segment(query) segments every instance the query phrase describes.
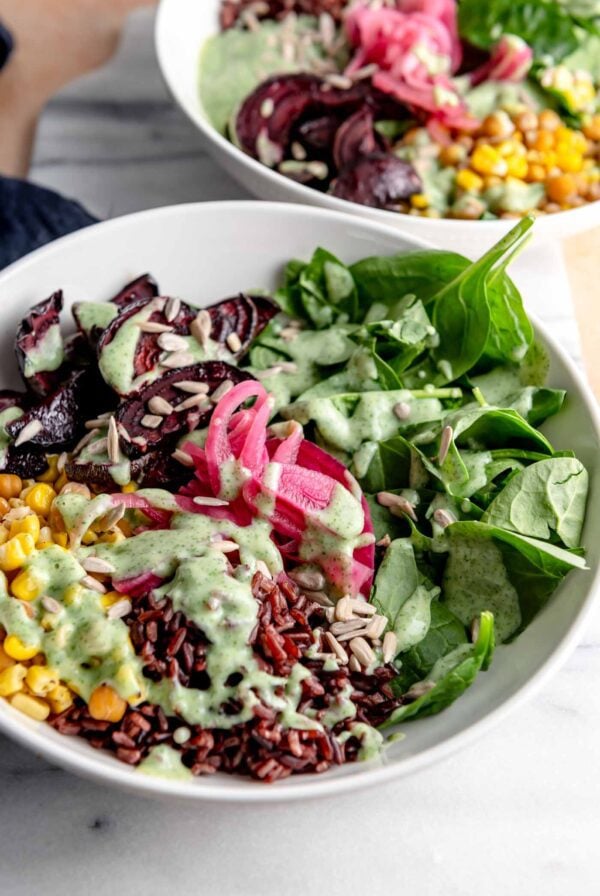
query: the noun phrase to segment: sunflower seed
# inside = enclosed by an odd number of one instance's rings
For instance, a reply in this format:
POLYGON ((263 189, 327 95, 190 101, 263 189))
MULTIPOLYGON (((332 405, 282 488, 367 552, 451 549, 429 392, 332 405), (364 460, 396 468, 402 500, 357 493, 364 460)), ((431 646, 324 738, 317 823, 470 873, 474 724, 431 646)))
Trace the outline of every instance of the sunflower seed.
POLYGON ((354 616, 351 604, 351 600, 347 595, 339 600, 336 605, 336 611, 335 615, 337 620, 342 622, 350 620, 354 616))
POLYGON ((17 521, 26 518, 27 516, 34 515, 34 512, 27 506, 16 506, 7 512, 3 517, 4 521, 8 522, 17 521))
POLYGON ((327 594, 321 591, 307 591, 301 593, 310 601, 324 608, 334 608, 334 604, 327 594))
POLYGON ((390 535, 386 533, 380 540, 376 542, 376 547, 387 548, 391 543, 391 539, 390 535))
POLYGON ((393 412, 397 418, 402 421, 407 420, 410 416, 411 412, 411 408, 409 404, 405 402, 399 402, 393 406, 393 412))
POLYGON ((234 384, 230 379, 225 379, 219 386, 210 396, 212 401, 216 403, 226 394, 232 389, 234 384))
POLYGON ((301 569, 294 569, 289 574, 289 578, 305 591, 321 591, 324 587, 326 583, 325 576, 319 570, 301 569))
POLYGON ((110 619, 119 619, 128 615, 132 609, 132 604, 130 600, 126 599, 122 599, 113 604, 107 611, 107 617, 110 619))
POLYGON ((471 639, 474 644, 477 640, 480 632, 480 621, 479 617, 475 617, 472 622, 470 631, 471 635, 471 639))
POLYGON ((171 457, 186 467, 194 467, 194 460, 187 452, 177 449, 172 453, 171 457))
POLYGON ((241 341, 237 333, 233 332, 227 336, 226 341, 228 348, 234 353, 239 352, 242 346, 241 341))
POLYGON ((181 308, 181 301, 177 298, 172 297, 168 298, 165 306, 164 315, 167 321, 171 323, 175 320, 179 313, 181 308))
POLYGON ((171 414, 174 410, 173 405, 161 396, 156 395, 149 400, 147 406, 152 415, 165 416, 171 414))
POLYGON ((353 87, 353 81, 348 77, 335 73, 333 73, 326 76, 325 80, 331 86, 341 90, 347 90, 353 87))
POLYGON ((175 369, 188 366, 194 363, 194 357, 189 351, 177 351, 165 357, 161 362, 161 365, 169 369, 175 369))
POLYGON ((374 63, 363 66, 359 69, 355 70, 350 76, 353 82, 364 80, 370 78, 379 71, 379 66, 374 63))
POLYGON ((193 498, 193 502, 199 506, 207 506, 220 507, 227 506, 229 502, 215 497, 207 496, 197 496, 193 498))
POLYGON ((223 539, 212 543, 212 548, 219 551, 223 553, 231 553, 235 552, 239 550, 239 546, 235 541, 223 539))
POLYGON ((111 463, 116 464, 120 463, 121 457, 119 438, 119 434, 114 416, 111 416, 109 421, 107 443, 108 455, 111 463))
POLYGON ((105 586, 91 575, 87 575, 82 578, 81 583, 83 585, 90 590, 92 590, 102 594, 106 592, 105 586))
POLYGON ((404 699, 409 702, 417 699, 425 695, 435 687, 435 682, 426 680, 418 682, 411 686, 404 696, 404 699))
POLYGON ((207 383, 191 381, 189 380, 183 380, 175 384, 175 388, 187 393, 198 394, 207 394, 209 391, 209 387, 207 383))
POLYGON ((56 468, 58 473, 63 473, 66 463, 68 459, 68 456, 66 452, 62 452, 58 457, 57 462, 57 466, 56 468))
POLYGON ((351 619, 345 622, 335 622, 329 627, 332 633, 337 636, 356 632, 365 626, 365 619, 351 619))
POLYGON ((110 562, 99 557, 89 556, 84 559, 81 564, 86 571, 90 573, 111 574, 115 572, 115 567, 110 562))
POLYGON ((351 599, 350 605, 355 614, 359 616, 372 616, 376 614, 376 610, 375 606, 363 600, 351 599))
POLYGON ((84 436, 79 441, 74 448, 72 453, 76 454, 89 444, 95 436, 99 434, 100 430, 98 428, 94 428, 84 436))
POLYGON ((117 422, 117 430, 120 437, 130 444, 131 438, 128 432, 122 423, 117 422))
POLYGON ((273 99, 268 96, 262 103, 260 107, 260 113, 261 117, 265 119, 269 119, 273 114, 275 107, 273 99))
POLYGON ((357 637, 350 641, 350 650, 361 664, 363 666, 368 667, 375 661, 376 657, 368 642, 362 637, 357 637))
POLYGON ((453 439, 454 432, 451 426, 445 426, 441 435, 439 452, 438 455, 438 463, 441 467, 446 459, 453 439))
POLYGON ((349 661, 349 667, 352 672, 361 672, 361 665, 355 655, 351 655, 349 661))
POLYGON ((374 615, 369 623, 365 632, 366 637, 372 640, 378 640, 383 634, 388 623, 388 621, 386 617, 382 615, 374 615))
POLYGON ((386 664, 392 661, 396 656, 398 645, 398 640, 396 634, 390 631, 385 634, 383 641, 383 660, 386 664))
POLYGON ((335 655, 338 660, 344 665, 348 664, 349 658, 348 654, 332 633, 328 631, 329 632, 325 632, 324 637, 328 645, 335 655))
POLYGON ((101 415, 94 419, 86 421, 84 425, 87 430, 91 430, 97 428, 101 428, 105 426, 110 415, 111 414, 101 415))
POLYGON ((203 349, 207 347, 212 329, 212 320, 209 312, 203 309, 198 314, 191 324, 190 329, 191 334, 203 349))
POLYGON ((169 352, 188 351, 188 345, 187 340, 183 337, 174 333, 163 333, 158 338, 157 342, 160 348, 169 352))
POLYGON ((257 573, 259 572, 268 579, 272 579, 272 575, 270 570, 265 561, 258 559, 255 564, 257 573))
POLYGON ((191 396, 175 406, 174 410, 177 412, 190 409, 194 407, 198 407, 204 405, 210 405, 210 398, 205 394, 199 393, 191 396))
POLYGON ((396 495, 390 492, 380 492, 377 496, 377 500, 380 505, 384 507, 389 508, 392 513, 397 510, 408 515, 413 521, 417 521, 414 505, 401 495, 396 495))
POLYGON ((293 158, 297 161, 304 161, 307 159, 307 155, 306 151, 300 142, 294 141, 291 145, 291 151, 293 158))
POLYGON ((42 423, 38 420, 31 420, 19 433, 15 439, 14 446, 17 447, 29 441, 30 441, 42 431, 43 427, 42 423))
POLYGON ((366 634, 366 625, 363 619, 363 627, 355 629, 351 631, 346 632, 342 632, 336 635, 336 636, 340 642, 346 642, 351 641, 359 636, 363 638, 366 634))
POLYGON ((146 322, 141 322, 137 325, 142 332, 153 333, 171 333, 173 328, 172 327, 158 322, 150 321, 144 321, 146 322))
POLYGON ((301 330, 300 326, 298 326, 291 324, 282 329, 280 333, 281 338, 286 342, 290 342, 297 338, 301 330))
POLYGON ((115 527, 120 520, 125 516, 125 508, 121 503, 119 505, 113 508, 97 520, 96 525, 100 531, 107 531, 115 527))
POLYGON ((173 732, 173 739, 176 744, 181 745, 185 743, 190 739, 192 734, 190 729, 182 725, 173 732))
POLYGON ((445 528, 457 521, 455 518, 449 511, 439 508, 433 512, 433 518, 436 523, 443 528, 445 528))
POLYGON ((141 425, 145 428, 154 429, 158 428, 163 422, 163 417, 158 415, 152 414, 147 414, 142 417, 141 421, 141 425))
POLYGON ((42 605, 47 612, 54 614, 60 612, 62 608, 59 602, 53 598, 47 595, 42 597, 41 601, 42 605))

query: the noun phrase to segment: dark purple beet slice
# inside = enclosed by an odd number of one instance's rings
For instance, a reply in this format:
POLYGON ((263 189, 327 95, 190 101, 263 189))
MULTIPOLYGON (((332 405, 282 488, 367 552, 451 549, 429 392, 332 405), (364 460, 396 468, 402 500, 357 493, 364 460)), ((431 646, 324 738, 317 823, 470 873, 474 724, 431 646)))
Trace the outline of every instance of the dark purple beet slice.
POLYGON ((332 114, 328 114, 302 121, 298 126, 294 135, 306 150, 308 159, 315 159, 330 158, 335 135, 340 125, 340 118, 332 114))
POLYGON ((336 167, 339 171, 355 163, 359 157, 373 154, 380 149, 374 129, 374 118, 371 109, 365 105, 346 120, 339 128, 335 136, 333 147, 333 156, 336 167))
POLYGON ((292 131, 299 118, 314 102, 315 96, 323 82, 319 77, 308 74, 298 74, 271 77, 265 81, 249 95, 240 108, 236 118, 234 138, 245 152, 273 167, 284 159, 292 131))
POLYGON ((420 179, 412 165, 390 154, 375 153, 371 155, 360 158, 356 163, 343 169, 332 185, 330 192, 336 197, 371 207, 394 210, 400 202, 404 201, 414 194, 422 191, 422 184, 420 179))
POLYGON ((251 298, 256 307, 258 318, 258 330, 254 333, 253 338, 257 337, 271 320, 274 317, 279 313, 279 308, 272 299, 265 296, 253 295, 251 298))
POLYGON ((93 364, 96 360, 95 355, 85 335, 81 332, 77 332, 65 338, 64 343, 65 360, 73 368, 79 368, 93 364))
POLYGON ((145 427, 141 421, 146 415, 153 414, 153 410, 149 405, 151 399, 158 397, 176 408, 187 400, 193 405, 194 394, 178 389, 176 383, 190 381, 206 384, 211 395, 226 379, 235 384, 254 377, 244 371, 220 361, 209 361, 170 371, 163 375, 123 402, 116 411, 116 418, 134 441, 128 442, 121 439, 122 450, 131 458, 135 458, 172 444, 182 435, 204 425, 212 414, 213 406, 209 401, 163 415, 161 425, 156 428, 145 427))
POLYGON ((96 379, 87 369, 74 372, 52 395, 30 409, 19 419, 7 424, 6 429, 9 435, 15 440, 27 426, 32 434, 23 444, 38 449, 56 449, 71 446, 83 430, 83 424, 85 419, 98 413, 105 408, 106 395, 102 392, 96 379), (41 424, 41 428, 37 427, 37 423, 41 424))
MULTIPOLYGON (((130 475, 132 480, 142 487, 155 488, 166 488, 172 491, 176 491, 191 480, 194 470, 184 466, 173 459, 170 454, 159 450, 131 461, 130 475)), ((110 492, 116 491, 120 488, 115 482, 111 474, 111 465, 107 463, 78 463, 72 459, 65 466, 65 471, 69 480, 86 484, 91 487, 110 492)))
POLYGON ((122 307, 140 299, 150 299, 159 295, 159 288, 157 283, 151 275, 147 273, 126 284, 121 291, 110 300, 110 302, 122 307))
POLYGON ((3 472, 15 474, 24 479, 35 478, 45 471, 48 466, 45 452, 32 450, 29 445, 25 445, 21 448, 15 448, 12 445, 8 450, 6 462, 3 468, 3 472))
POLYGON ((51 371, 39 371, 31 373, 27 371, 27 360, 33 353, 41 348, 45 339, 53 338, 52 331, 60 325, 60 315, 63 305, 63 294, 60 289, 47 299, 33 306, 21 322, 17 330, 15 347, 18 365, 22 376, 29 389, 39 395, 44 396, 49 394, 57 387, 65 373, 62 363, 58 369, 51 371))
POLYGON ((252 342, 277 313, 279 309, 269 298, 261 296, 250 296, 242 293, 238 296, 223 300, 207 308, 211 318, 212 326, 210 338, 225 345, 229 336, 235 333, 241 343, 240 348, 232 353, 237 360, 246 353, 252 342))
POLYGON ((4 411, 12 407, 18 407, 23 409, 30 404, 30 397, 24 393, 12 390, 0 390, 0 412, 4 411))

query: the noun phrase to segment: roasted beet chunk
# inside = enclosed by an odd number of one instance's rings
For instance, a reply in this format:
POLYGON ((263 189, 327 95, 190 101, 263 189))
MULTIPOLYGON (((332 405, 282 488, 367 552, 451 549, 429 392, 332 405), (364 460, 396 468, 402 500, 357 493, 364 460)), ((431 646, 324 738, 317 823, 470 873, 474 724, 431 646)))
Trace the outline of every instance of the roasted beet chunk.
POLYGON ((331 192, 336 197, 371 207, 393 210, 401 203, 422 190, 421 181, 412 165, 394 156, 381 153, 375 153, 360 159, 354 164, 344 169, 332 185, 331 192))
POLYGON ((16 352, 19 369, 26 384, 36 394, 44 396, 50 394, 57 386, 63 375, 64 348, 60 328, 60 314, 63 304, 63 291, 57 291, 47 299, 35 305, 21 322, 17 330, 16 339, 16 352))
POLYGON ((147 273, 126 284, 121 291, 109 301, 121 307, 139 299, 150 299, 159 295, 159 288, 157 283, 151 275, 147 273))
POLYGON ((83 429, 84 413, 89 414, 98 399, 97 385, 86 369, 75 372, 50 396, 24 413, 19 419, 7 424, 6 429, 9 435, 15 439, 15 448, 25 444, 35 449, 56 449, 71 446, 83 429))
POLYGON ((4 463, 3 472, 19 475, 23 479, 35 478, 41 474, 48 468, 45 451, 33 451, 27 444, 20 448, 9 447, 5 464, 4 463))
POLYGON ((336 167, 340 170, 355 163, 357 158, 377 152, 380 148, 374 129, 374 119, 372 111, 368 106, 364 106, 348 118, 339 128, 336 134, 333 149, 333 156, 336 167))
POLYGON ((119 314, 103 331, 98 342, 99 368, 106 382, 122 396, 131 394, 158 378, 164 371, 187 366, 205 358, 240 359, 253 341, 279 309, 266 297, 252 297, 241 294, 236 297, 222 301, 202 311, 191 307, 178 299, 166 298, 140 299, 122 308, 119 314), (129 329, 133 339, 134 350, 131 357, 112 357, 112 343, 118 337, 124 342, 125 328, 129 329))
POLYGON ((208 361, 166 373, 121 404, 116 413, 117 421, 129 436, 131 441, 121 440, 122 449, 129 457, 137 458, 164 446, 170 448, 180 436, 204 425, 210 417, 213 407, 210 396, 227 381, 236 384, 247 379, 252 379, 251 375, 228 364, 217 361, 208 361))

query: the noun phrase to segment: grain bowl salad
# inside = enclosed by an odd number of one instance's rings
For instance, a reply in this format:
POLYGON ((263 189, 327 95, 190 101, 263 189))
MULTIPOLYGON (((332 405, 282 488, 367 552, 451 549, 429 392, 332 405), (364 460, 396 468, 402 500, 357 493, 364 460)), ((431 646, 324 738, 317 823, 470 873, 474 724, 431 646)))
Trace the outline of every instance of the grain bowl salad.
POLYGON ((350 0, 221 0, 221 30, 201 47, 199 96, 210 123, 246 153, 286 177, 333 196, 375 208, 421 216, 481 220, 565 211, 600 199, 600 0, 350 0))
POLYGON ((365 259, 349 267, 322 247, 308 261, 290 260, 277 293, 244 292, 202 309, 163 294, 150 275, 141 276, 108 301, 74 303, 75 335, 64 338, 61 291, 32 308, 18 328, 15 351, 25 390, 0 392, 0 696, 15 709, 147 773, 182 778, 219 772, 249 776, 265 783, 379 755, 399 724, 448 708, 490 665, 496 642, 511 642, 534 618, 569 571, 585 568, 581 540, 589 476, 572 452, 555 450, 538 426, 560 410, 566 394, 543 385, 548 363, 505 268, 533 221, 525 219, 497 246, 475 264, 452 252, 426 251, 365 259))

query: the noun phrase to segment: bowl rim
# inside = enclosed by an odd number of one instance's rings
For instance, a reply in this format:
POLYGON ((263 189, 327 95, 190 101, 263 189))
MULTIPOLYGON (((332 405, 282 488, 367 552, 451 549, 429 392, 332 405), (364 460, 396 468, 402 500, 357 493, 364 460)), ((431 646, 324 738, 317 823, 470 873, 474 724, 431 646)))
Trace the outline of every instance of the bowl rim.
MULTIPOLYGON (((226 154, 234 164, 240 165, 279 189, 285 189, 290 196, 287 200, 326 208, 336 211, 357 214, 365 209, 364 205, 323 193, 289 178, 270 168, 246 153, 217 131, 204 112, 199 100, 197 110, 191 108, 180 95, 176 83, 172 80, 167 62, 168 56, 163 42, 164 24, 170 17, 173 0, 159 0, 155 19, 154 34, 155 50, 163 80, 170 95, 178 106, 200 131, 205 139, 226 154)), ((369 214, 377 217, 383 225, 385 216, 390 222, 408 219, 410 226, 437 229, 441 240, 452 230, 457 231, 465 237, 472 236, 477 225, 480 236, 494 237, 495 233, 503 233, 512 222, 503 219, 487 220, 475 220, 443 218, 428 218, 376 208, 369 208, 369 214)), ((597 222, 585 224, 587 219, 600 213, 600 199, 578 207, 562 210, 551 215, 539 215, 538 220, 542 222, 551 222, 552 230, 559 230, 562 223, 570 231, 592 228, 597 222)), ((549 225, 542 223, 544 229, 549 225)))
MULTIPOLYGON (((32 729, 16 715, 0 713, 0 732, 62 767, 94 781, 113 784, 140 796, 171 797, 187 802, 280 803, 342 794, 413 774, 467 746, 536 694, 566 660, 576 645, 591 613, 596 593, 600 590, 600 567, 589 583, 587 593, 577 614, 546 661, 534 675, 522 684, 512 696, 479 720, 444 740, 397 763, 374 767, 367 763, 353 774, 341 777, 310 776, 290 788, 267 787, 244 780, 230 784, 221 790, 203 784, 202 779, 196 779, 193 783, 133 773, 131 769, 105 766, 90 747, 89 755, 71 749, 68 741, 50 741, 44 733, 44 722, 32 729)), ((315 216, 356 228, 360 226, 393 240, 405 239, 417 246, 429 247, 427 243, 395 228, 367 220, 359 223, 354 216, 325 209, 286 203, 238 200, 226 202, 200 202, 160 207, 97 223, 46 245, 15 262, 0 273, 0 287, 44 258, 60 253, 63 247, 94 240, 97 233, 126 231, 142 218, 166 219, 200 210, 208 217, 216 209, 230 211, 233 216, 239 212, 260 211, 276 215, 290 215, 311 218, 315 216)), ((545 325, 532 315, 535 331, 551 348, 574 381, 578 398, 585 407, 596 439, 600 444, 600 409, 582 373, 557 340, 546 331, 545 325)))

